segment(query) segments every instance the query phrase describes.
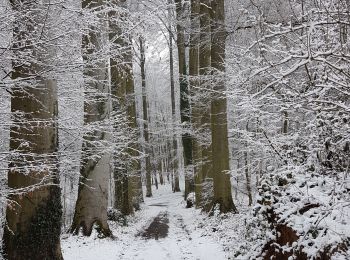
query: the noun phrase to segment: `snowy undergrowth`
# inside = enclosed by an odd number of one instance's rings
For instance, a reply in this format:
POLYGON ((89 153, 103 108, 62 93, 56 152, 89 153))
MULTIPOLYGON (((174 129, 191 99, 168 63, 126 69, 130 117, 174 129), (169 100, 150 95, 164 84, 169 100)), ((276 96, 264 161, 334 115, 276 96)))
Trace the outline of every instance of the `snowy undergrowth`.
POLYGON ((347 191, 349 187, 349 179, 342 179, 312 174, 307 177, 302 171, 282 172, 266 175, 260 187, 258 203, 252 208, 238 204, 239 214, 215 214, 211 216, 194 208, 187 209, 181 193, 172 193, 170 187, 161 185, 159 190, 154 191, 154 196, 146 199, 145 203, 140 211, 136 212, 134 216, 127 218, 127 226, 109 222, 115 238, 99 239, 96 232, 89 238, 77 236, 62 236, 62 242, 63 251, 66 260, 77 259, 146 259, 237 259, 263 259, 263 249, 270 243, 279 241, 278 225, 289 227, 295 233, 296 239, 290 243, 279 245, 279 249, 285 252, 304 252, 308 259, 318 259, 324 251, 332 252, 332 259, 345 259, 349 256, 350 216, 349 195, 347 191), (152 239, 148 240, 138 236, 154 219, 160 212, 166 212, 169 219, 169 234, 167 238, 156 240, 152 239))
POLYGON ((252 259, 259 259, 265 246, 265 254, 272 242, 274 250, 278 250, 291 253, 291 259, 295 259, 302 254, 308 259, 319 259, 326 255, 332 259, 348 259, 350 252, 350 212, 349 177, 344 173, 343 177, 338 177, 341 175, 322 175, 314 173, 307 173, 301 169, 293 170, 293 174, 288 170, 271 174, 265 178, 260 188, 257 207, 256 205, 254 217, 248 222, 248 240, 255 241, 255 245, 246 256, 252 259), (284 234, 280 233, 284 230, 284 234))
POLYGON ((227 259, 243 259, 247 258, 243 255, 246 245, 249 249, 249 241, 246 240, 246 234, 247 213, 249 216, 249 208, 241 208, 238 214, 229 213, 225 214, 215 214, 209 217, 206 213, 200 213, 197 218, 195 222, 194 228, 200 230, 202 236, 207 236, 213 238, 221 244, 226 255, 227 259))

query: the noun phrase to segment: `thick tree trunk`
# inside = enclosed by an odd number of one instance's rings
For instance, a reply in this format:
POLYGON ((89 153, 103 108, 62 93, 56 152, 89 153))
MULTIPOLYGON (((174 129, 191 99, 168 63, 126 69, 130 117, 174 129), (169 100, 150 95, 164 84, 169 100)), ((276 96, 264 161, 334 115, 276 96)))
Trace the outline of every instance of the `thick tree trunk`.
POLYGON ((16 25, 12 40, 14 45, 12 78, 16 81, 11 93, 11 110, 13 121, 10 131, 10 150, 17 154, 11 158, 8 175, 8 187, 13 189, 9 195, 9 201, 6 212, 7 225, 5 226, 3 240, 3 253, 8 260, 24 260, 31 259, 35 260, 50 259, 58 260, 63 259, 60 246, 60 236, 62 211, 58 173, 57 151, 58 147, 57 116, 57 86, 55 81, 44 74, 50 70, 46 65, 51 65, 53 61, 53 50, 45 45, 38 49, 31 47, 35 39, 39 37, 46 39, 50 33, 49 21, 45 25, 45 29, 40 26, 35 28, 32 24, 38 24, 45 16, 49 17, 53 14, 46 7, 46 2, 39 4, 32 1, 11 1, 13 9, 18 12, 15 21, 16 25), (27 54, 22 56, 24 50, 27 54))
POLYGON ((211 118, 212 140, 212 153, 213 169, 214 191, 214 205, 219 203, 220 212, 236 211, 236 209, 232 199, 230 178, 228 138, 227 121, 227 104, 225 92, 225 46, 226 37, 225 22, 225 15, 224 0, 211 1, 212 15, 212 40, 211 53, 212 63, 214 85, 213 89, 215 93, 211 105, 211 118))
POLYGON ((145 61, 146 63, 145 56, 144 40, 141 36, 139 39, 140 47, 140 58, 141 56, 140 64, 141 68, 142 90, 142 96, 143 110, 144 132, 144 142, 145 140, 144 148, 146 156, 146 197, 151 197, 152 195, 152 178, 151 169, 149 140, 148 123, 148 116, 147 95, 146 82, 145 61))
MULTIPOLYGON (((130 136, 129 144, 126 152, 124 158, 120 158, 121 154, 115 154, 114 162, 121 161, 126 163, 122 165, 117 165, 114 169, 115 193, 115 207, 119 209, 125 216, 133 213, 133 207, 139 209, 143 199, 142 190, 139 186, 141 175, 140 163, 138 159, 138 153, 139 147, 137 134, 136 109, 133 74, 132 67, 132 44, 130 36, 126 30, 126 25, 122 28, 123 24, 117 23, 119 21, 123 22, 127 16, 127 7, 126 2, 118 4, 125 9, 120 11, 120 13, 110 12, 109 16, 110 30, 110 39, 116 46, 113 48, 118 48, 122 50, 121 57, 112 57, 110 61, 111 69, 111 87, 112 95, 117 99, 113 104, 113 109, 115 113, 123 113, 126 117, 127 127, 126 131, 130 136), (116 16, 121 16, 118 21, 116 16)), ((120 122, 115 122, 115 129, 119 127, 120 122)))
POLYGON ((213 186, 212 163, 212 149, 210 137, 211 133, 210 124, 211 115, 210 111, 211 97, 207 95, 211 90, 211 43, 210 0, 200 0, 200 36, 199 59, 199 81, 200 87, 198 91, 199 101, 199 111, 198 120, 200 139, 199 145, 200 161, 200 165, 198 169, 197 177, 200 184, 198 189, 201 189, 201 199, 198 203, 205 211, 209 211, 212 207, 213 195, 213 186))
MULTIPOLYGON (((109 40, 116 45, 111 48, 118 48, 126 50, 118 57, 113 56, 110 60, 111 92, 113 99, 112 106, 114 115, 120 114, 127 116, 126 115, 126 91, 127 85, 133 84, 133 80, 132 78, 130 64, 128 64, 127 56, 126 52, 130 51, 129 45, 125 35, 117 21, 117 16, 122 16, 123 14, 112 11, 109 14, 109 27, 110 31, 109 36, 109 40)), ((127 170, 128 157, 124 151, 119 152, 114 150, 113 156, 114 166, 113 170, 114 188, 114 208, 118 209, 123 215, 129 215, 133 213, 132 198, 129 193, 131 187, 127 170)), ((114 122, 115 133, 119 131, 120 126, 120 122, 114 122)), ((115 136, 114 139, 120 138, 119 136, 115 136)), ((123 127, 128 128, 128 124, 123 127)), ((129 132, 129 129, 125 130, 129 132)))
MULTIPOLYGON (((111 170, 109 165, 111 157, 108 147, 109 135, 106 129, 101 125, 108 125, 108 120, 110 112, 109 92, 110 92, 108 81, 107 61, 104 61, 102 57, 97 57, 97 53, 101 50, 108 39, 105 32, 107 26, 105 22, 107 18, 101 15, 100 23, 90 31, 88 35, 83 36, 83 47, 84 53, 83 58, 85 65, 84 71, 85 83, 84 124, 89 130, 84 136, 83 144, 82 157, 80 172, 81 178, 78 191, 78 196, 71 231, 77 235, 82 227, 83 235, 88 236, 91 234, 94 224, 97 224, 99 232, 105 236, 110 236, 111 232, 108 226, 107 219, 108 189, 109 179, 111 170), (96 129, 95 124, 100 125, 99 130, 91 130, 89 128, 96 129)), ((102 7, 104 0, 99 0, 95 2, 90 0, 85 0, 83 3, 83 8, 94 10, 98 7, 102 7)))
MULTIPOLYGON (((132 160, 128 167, 128 174, 130 181, 130 188, 131 194, 130 196, 132 200, 132 204, 135 210, 140 210, 140 204, 144 202, 143 197, 142 185, 141 172, 141 163, 139 158, 140 156, 139 152, 140 150, 139 135, 139 131, 137 121, 135 96, 134 81, 132 81, 132 84, 128 84, 126 89, 127 99, 127 112, 129 125, 134 131, 134 136, 135 140, 133 140, 128 149, 128 153, 132 160)), ((130 55, 130 63, 130 68, 132 68, 132 58, 130 55)), ((133 76, 131 71, 132 78, 133 76)))
POLYGON ((189 72, 190 94, 192 98, 191 120, 194 133, 192 137, 192 159, 194 179, 195 184, 194 188, 195 192, 196 204, 197 207, 201 207, 202 203, 202 177, 200 173, 201 163, 201 154, 200 143, 196 134, 200 126, 200 115, 201 109, 196 97, 199 91, 199 53, 200 33, 199 35, 200 27, 200 0, 191 0, 191 31, 190 38, 189 61, 189 72))

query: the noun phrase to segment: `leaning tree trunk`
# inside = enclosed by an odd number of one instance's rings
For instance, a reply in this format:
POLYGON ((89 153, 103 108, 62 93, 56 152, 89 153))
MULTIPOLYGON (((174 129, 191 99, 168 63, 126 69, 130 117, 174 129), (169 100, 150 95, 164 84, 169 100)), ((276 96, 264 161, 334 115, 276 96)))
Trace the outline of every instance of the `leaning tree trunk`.
POLYGON ((51 46, 43 44, 34 45, 39 38, 43 42, 54 35, 51 35, 50 22, 53 10, 47 8, 48 0, 40 4, 34 1, 16 1, 11 1, 13 10, 16 14, 15 21, 16 26, 13 33, 13 62, 12 79, 16 82, 11 91, 11 110, 13 121, 10 131, 10 149, 13 154, 9 165, 8 180, 8 185, 11 190, 9 196, 9 201, 6 212, 7 224, 4 229, 3 250, 6 259, 15 260, 63 259, 61 252, 60 243, 61 218, 62 212, 58 175, 57 160, 58 139, 57 124, 57 88, 56 81, 49 75, 54 59, 54 51, 51 46), (41 21, 46 19, 46 23, 42 25, 41 21), (40 24, 36 28, 34 24, 40 24))
POLYGON ((225 84, 225 43, 226 39, 225 22, 225 15, 224 0, 211 1, 212 15, 212 26, 211 59, 213 79, 214 83, 213 86, 214 94, 211 105, 211 119, 212 141, 212 155, 213 169, 214 191, 214 205, 219 204, 220 212, 236 211, 236 209, 232 198, 230 178, 228 138, 227 121, 227 102, 225 94, 226 89, 225 84))
POLYGON ((150 154, 149 132, 148 127, 149 123, 148 118, 147 93, 146 84, 146 76, 145 67, 146 63, 145 56, 145 41, 142 36, 139 38, 140 48, 140 58, 141 58, 140 62, 141 70, 142 92, 143 113, 144 129, 144 149, 146 156, 146 197, 152 197, 152 182, 150 154))
MULTIPOLYGON (((78 192, 78 196, 71 231, 77 235, 82 227, 82 234, 89 237, 95 224, 97 225, 99 233, 105 236, 110 236, 111 234, 107 221, 108 191, 110 172, 110 161, 111 157, 108 148, 108 144, 110 137, 106 126, 110 124, 108 121, 110 112, 109 91, 107 62, 101 53, 103 46, 108 40, 106 29, 106 16, 101 14, 101 9, 98 15, 99 21, 90 28, 88 35, 83 36, 83 58, 85 66, 84 70, 85 84, 84 121, 86 132, 83 139, 82 158, 80 172, 81 177, 78 192)), ((103 0, 94 1, 90 0, 85 0, 82 7, 93 12, 103 6, 103 0)))

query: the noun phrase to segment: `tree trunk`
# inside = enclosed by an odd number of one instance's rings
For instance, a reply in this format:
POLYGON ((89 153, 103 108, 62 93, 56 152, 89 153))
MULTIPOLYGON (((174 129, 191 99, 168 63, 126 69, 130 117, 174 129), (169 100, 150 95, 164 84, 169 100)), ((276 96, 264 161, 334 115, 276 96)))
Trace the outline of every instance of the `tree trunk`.
POLYGON ((13 10, 18 11, 15 21, 16 26, 13 33, 13 63, 12 78, 17 83, 12 87, 11 96, 11 110, 13 121, 10 131, 10 150, 14 153, 9 164, 8 185, 11 190, 9 197, 9 201, 6 211, 7 224, 4 229, 3 244, 3 252, 8 260, 22 260, 31 259, 35 260, 46 259, 62 260, 60 237, 62 209, 58 176, 58 166, 57 152, 58 148, 57 113, 57 86, 55 80, 44 74, 49 72, 54 59, 53 54, 54 50, 47 45, 43 45, 39 48, 34 49, 34 39, 39 38, 44 39, 52 37, 49 24, 52 11, 47 9, 47 2, 39 3, 32 1, 16 1, 11 1, 13 10), (43 26, 34 27, 33 24, 39 24, 46 17, 47 23, 43 26))
MULTIPOLYGON (((140 204, 144 202, 143 197, 141 171, 140 152, 139 154, 140 149, 139 136, 140 134, 137 122, 136 105, 135 95, 135 91, 132 71, 132 72, 128 75, 132 77, 132 81, 128 81, 131 83, 127 85, 126 89, 127 99, 127 113, 128 117, 129 127, 134 130, 134 136, 135 140, 132 141, 128 149, 128 153, 132 160, 128 168, 128 172, 130 180, 131 190, 132 194, 131 195, 133 207, 137 210, 141 209, 140 208, 140 204)), ((131 53, 132 49, 132 45, 130 45, 130 55, 128 59, 129 63, 130 69, 132 69, 132 55, 131 53)))
POLYGON ((195 185, 194 184, 196 203, 196 207, 201 207, 202 203, 202 177, 200 173, 201 154, 200 143, 196 134, 196 133, 200 127, 200 121, 198 120, 200 116, 201 109, 195 97, 198 93, 199 86, 199 82, 198 78, 199 74, 199 41, 200 36, 199 32, 200 28, 200 24, 199 20, 200 16, 200 0, 191 0, 191 31, 190 38, 189 61, 189 72, 190 94, 192 98, 192 106, 191 115, 192 127, 194 131, 192 138, 192 159, 194 179, 195 185))
POLYGON ((213 89, 215 93, 211 105, 211 118, 212 140, 213 179, 214 181, 214 205, 219 203, 220 212, 236 211, 236 209, 232 198, 230 178, 228 138, 227 121, 227 102, 225 93, 226 89, 225 84, 225 43, 226 39, 225 20, 225 15, 224 0, 212 1, 211 7, 212 9, 212 32, 211 61, 213 72, 212 72, 214 81, 215 80, 213 89))
MULTIPOLYGON (((172 114, 173 124, 177 123, 176 122, 176 112, 175 91, 174 76, 174 72, 173 49, 173 45, 172 40, 173 40, 171 32, 171 22, 170 24, 171 18, 171 16, 170 7, 168 11, 169 13, 169 48, 170 64, 169 69, 170 67, 170 74, 171 96, 171 100, 172 114)), ((173 180, 173 184, 172 186, 173 192, 180 192, 179 179, 178 165, 177 152, 178 147, 177 140, 177 135, 175 131, 173 138, 173 149, 172 168, 174 176, 173 180)), ((169 5, 171 1, 168 1, 169 5)))
MULTIPOLYGON (((130 191, 132 192, 130 196, 132 199, 132 204, 136 211, 140 209, 140 204, 144 202, 143 197, 142 185, 141 172, 141 163, 139 158, 140 156, 139 152, 140 150, 139 135, 139 131, 137 121, 136 109, 135 92, 133 77, 133 74, 131 70, 130 76, 132 77, 132 82, 131 80, 129 85, 128 83, 126 88, 127 100, 127 113, 128 117, 129 127, 134 130, 134 136, 135 140, 132 141, 128 149, 128 153, 131 158, 131 161, 128 168, 128 174, 131 184, 130 191)), ((131 53, 132 47, 130 44, 130 50, 129 65, 132 70, 132 55, 131 53)))
MULTIPOLYGON (((100 22, 92 28, 88 35, 83 36, 83 58, 85 65, 84 71, 85 83, 84 118, 84 123, 89 131, 84 135, 83 139, 82 158, 80 172, 81 178, 78 191, 78 196, 72 225, 71 232, 78 234, 81 227, 83 235, 90 237, 94 224, 97 224, 99 233, 107 237, 111 235, 107 220, 108 190, 109 179, 111 170, 109 165, 111 157, 108 148, 108 142, 110 139, 108 131, 103 125, 108 125, 110 111, 108 75, 107 62, 102 58, 97 56, 102 49, 104 45, 108 40, 104 32, 107 26, 106 19, 103 15, 99 14, 100 22), (95 124, 99 124, 99 130, 90 130, 89 128, 96 129, 95 124)), ((93 12, 103 5, 103 0, 99 0, 95 2, 91 0, 85 0, 83 3, 83 8, 89 9, 93 12)))
MULTIPOLYGON (((115 207, 119 209, 124 215, 129 215, 133 213, 133 207, 139 209, 142 201, 142 188, 139 187, 139 179, 141 178, 140 163, 137 157, 139 156, 138 151, 139 150, 137 125, 136 118, 136 108, 134 88, 134 83, 132 67, 132 56, 133 58, 131 37, 126 30, 127 25, 122 22, 126 20, 128 15, 126 2, 117 4, 125 9, 117 13, 114 11, 109 13, 110 32, 110 40, 115 44, 114 48, 118 48, 123 51, 118 57, 112 57, 110 61, 111 69, 111 88, 112 94, 117 100, 113 104, 113 109, 115 113, 123 113, 126 117, 127 126, 125 130, 129 136, 127 151, 123 153, 125 158, 120 158, 121 154, 116 154, 115 162, 120 161, 126 162, 122 165, 117 165, 114 169, 115 191, 115 207)), ((115 122, 115 128, 118 129, 120 122, 115 122)))
POLYGON ((200 88, 198 92, 199 97, 200 113, 198 118, 199 122, 200 141, 199 148, 201 157, 199 170, 198 174, 198 178, 201 183, 201 189, 202 195, 199 204, 205 211, 209 211, 212 207, 213 195, 212 153, 211 139, 207 137, 211 135, 210 123, 211 117, 210 112, 211 96, 207 94, 211 92, 211 43, 210 0, 200 0, 200 35, 199 60, 200 88))
POLYGON ((182 0, 175 0, 176 7, 177 25, 177 38, 178 60, 179 75, 180 89, 180 106, 181 122, 184 127, 182 135, 182 140, 184 156, 185 180, 185 192, 184 197, 186 201, 188 194, 194 191, 194 184, 193 173, 191 168, 192 164, 192 139, 188 129, 191 123, 190 116, 189 88, 187 77, 187 69, 185 47, 185 41, 184 28, 183 24, 185 20, 182 0))
POLYGON ((164 185, 164 179, 163 174, 164 170, 162 169, 164 169, 163 164, 163 160, 161 160, 163 159, 159 160, 159 174, 160 184, 163 185, 164 185))
POLYGON ((144 42, 145 40, 141 37, 139 38, 140 48, 140 55, 141 59, 140 64, 141 68, 142 90, 143 111, 144 131, 144 142, 145 140, 144 148, 146 156, 146 197, 151 197, 152 195, 152 180, 151 169, 149 140, 148 123, 148 116, 147 95, 146 84, 145 63, 145 55, 144 42))

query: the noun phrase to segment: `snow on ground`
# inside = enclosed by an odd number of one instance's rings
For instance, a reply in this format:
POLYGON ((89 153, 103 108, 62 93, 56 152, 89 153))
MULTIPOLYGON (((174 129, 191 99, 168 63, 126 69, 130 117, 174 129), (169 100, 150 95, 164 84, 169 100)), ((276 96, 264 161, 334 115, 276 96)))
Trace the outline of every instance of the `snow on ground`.
POLYGON ((99 239, 95 233, 90 237, 74 236, 66 235, 62 236, 62 247, 65 260, 110 260, 114 259, 135 260, 159 260, 170 259, 178 260, 182 259, 195 260, 220 260, 231 259, 232 254, 230 244, 234 243, 237 239, 237 234, 235 234, 235 238, 232 236, 229 244, 221 238, 227 238, 228 232, 237 233, 228 227, 223 227, 221 222, 226 219, 219 220, 219 217, 213 217, 208 221, 208 216, 195 209, 185 209, 185 203, 183 200, 182 193, 172 193, 170 186, 166 185, 154 191, 154 196, 151 198, 146 198, 142 210, 137 212, 135 216, 128 218, 128 226, 121 226, 114 223, 110 222, 110 226, 114 234, 115 238, 99 239), (157 239, 153 238, 147 239, 140 235, 147 229, 157 216, 167 216, 169 229, 167 237, 157 239))

